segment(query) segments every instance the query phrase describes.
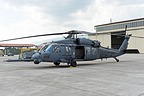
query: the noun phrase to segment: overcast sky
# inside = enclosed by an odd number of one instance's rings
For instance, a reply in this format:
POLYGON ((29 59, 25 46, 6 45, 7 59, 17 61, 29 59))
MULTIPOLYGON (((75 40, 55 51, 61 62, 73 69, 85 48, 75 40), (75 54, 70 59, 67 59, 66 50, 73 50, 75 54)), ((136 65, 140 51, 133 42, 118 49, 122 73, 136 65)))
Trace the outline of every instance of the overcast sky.
MULTIPOLYGON (((94 27, 96 25, 108 23, 109 23, 111 18, 113 22, 114 22, 127 20, 140 18, 144 18, 144 1, 142 0, 0 0, 0 40, 31 35, 42 34, 60 32, 65 32, 71 30, 83 30, 88 31, 95 32, 94 27)), ((3 42, 6 43, 30 43, 38 41, 46 40, 46 38, 42 37, 44 38, 27 39, 8 42, 3 42)), ((52 37, 47 37, 47 38, 51 38, 52 37)), ((57 36, 52 36, 55 37, 57 36)))

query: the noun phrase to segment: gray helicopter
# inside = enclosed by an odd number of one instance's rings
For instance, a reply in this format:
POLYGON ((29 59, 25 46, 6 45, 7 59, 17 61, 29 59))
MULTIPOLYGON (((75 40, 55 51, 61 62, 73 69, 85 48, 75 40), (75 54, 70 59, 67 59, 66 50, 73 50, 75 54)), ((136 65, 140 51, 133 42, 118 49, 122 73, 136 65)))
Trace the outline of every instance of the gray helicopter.
POLYGON ((72 31, 60 33, 46 34, 31 36, 16 38, 12 39, 2 40, 0 42, 15 40, 20 39, 30 38, 44 36, 57 35, 68 34, 68 35, 64 40, 54 41, 49 44, 46 45, 39 50, 39 52, 36 52, 32 57, 32 59, 35 64, 39 64, 41 62, 52 62, 57 66, 59 66, 61 62, 62 63, 66 63, 71 66, 76 67, 77 65, 77 61, 89 61, 99 59, 110 58, 114 58, 118 63, 119 61, 120 60, 116 58, 119 56, 125 54, 125 50, 127 49, 129 39, 131 35, 125 35, 125 38, 122 44, 119 49, 112 49, 101 46, 99 41, 95 40, 92 40, 84 38, 78 38, 78 34, 90 34, 89 32, 83 31, 72 30, 72 31))
POLYGON ((59 66, 61 62, 62 63, 66 63, 71 66, 75 67, 77 66, 77 62, 75 61, 87 61, 99 59, 109 58, 113 58, 118 62, 119 62, 119 58, 118 60, 117 57, 124 54, 126 49, 127 49, 129 39, 131 35, 126 35, 124 40, 122 44, 119 49, 112 49, 104 47, 101 46, 99 41, 95 40, 92 40, 84 38, 79 38, 78 39, 77 34, 85 33, 82 31, 77 31, 73 30, 68 33, 69 35, 63 40, 56 41, 52 42, 51 43, 46 45, 38 52, 33 55, 32 58, 35 64, 39 64, 41 62, 52 62, 57 66, 59 66))

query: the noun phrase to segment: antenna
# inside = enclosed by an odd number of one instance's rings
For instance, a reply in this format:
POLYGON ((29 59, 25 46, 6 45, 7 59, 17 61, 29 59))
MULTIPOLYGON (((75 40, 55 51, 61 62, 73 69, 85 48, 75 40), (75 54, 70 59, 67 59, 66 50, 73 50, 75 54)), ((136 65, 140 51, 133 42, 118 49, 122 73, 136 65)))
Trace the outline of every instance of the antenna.
POLYGON ((127 24, 125 27, 125 31, 127 31, 127 24))
POLYGON ((112 23, 112 18, 110 18, 110 23, 112 23))
POLYGON ((125 27, 125 31, 127 34, 126 30, 127 32, 127 24, 125 27))

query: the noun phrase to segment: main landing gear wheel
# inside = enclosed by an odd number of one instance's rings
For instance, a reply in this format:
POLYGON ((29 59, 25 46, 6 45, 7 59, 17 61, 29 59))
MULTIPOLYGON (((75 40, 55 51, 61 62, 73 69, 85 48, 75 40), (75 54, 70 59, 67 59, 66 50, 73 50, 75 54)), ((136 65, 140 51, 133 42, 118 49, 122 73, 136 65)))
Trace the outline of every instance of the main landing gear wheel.
POLYGON ((70 66, 75 67, 77 66, 77 63, 75 59, 71 59, 70 62, 70 66))
POLYGON ((61 64, 58 62, 54 62, 55 65, 58 66, 61 64))

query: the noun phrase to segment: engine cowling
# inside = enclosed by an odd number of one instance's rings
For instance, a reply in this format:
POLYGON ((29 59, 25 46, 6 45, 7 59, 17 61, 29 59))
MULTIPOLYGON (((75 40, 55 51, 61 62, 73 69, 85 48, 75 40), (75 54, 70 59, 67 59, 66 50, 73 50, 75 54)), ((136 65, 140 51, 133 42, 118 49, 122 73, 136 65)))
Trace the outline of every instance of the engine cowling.
POLYGON ((77 38, 77 40, 76 38, 74 42, 79 45, 89 45, 95 47, 99 47, 100 46, 100 42, 96 40, 92 40, 84 38, 77 38))

